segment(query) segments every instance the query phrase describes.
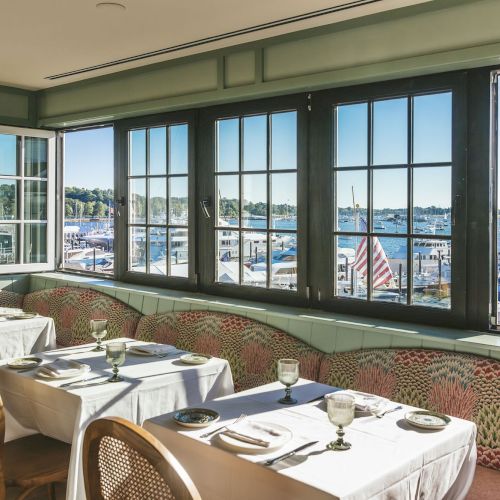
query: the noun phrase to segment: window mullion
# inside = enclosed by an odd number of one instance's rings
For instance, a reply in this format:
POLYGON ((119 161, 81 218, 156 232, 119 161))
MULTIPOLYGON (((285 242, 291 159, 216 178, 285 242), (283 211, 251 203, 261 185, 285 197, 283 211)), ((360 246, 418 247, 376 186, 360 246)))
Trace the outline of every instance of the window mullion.
MULTIPOLYGON (((367 233, 371 233, 373 229, 372 213, 373 211, 373 171, 372 167, 373 163, 373 101, 370 101, 368 107, 368 125, 367 129, 368 153, 368 164, 367 173, 368 177, 367 186, 368 195, 367 218, 367 233)), ((373 252, 373 238, 367 235, 367 298, 368 302, 372 300, 372 294, 373 272, 372 264, 373 252)), ((357 287, 357 283, 353 283, 353 287, 357 287)))
MULTIPOLYGON (((407 231, 409 235, 413 234, 413 97, 408 97, 408 107, 407 118, 408 122, 407 127, 407 157, 408 161, 407 172, 407 195, 408 199, 407 216, 407 231)), ((412 304, 413 288, 413 238, 407 237, 407 287, 406 302, 409 306, 412 304)), ((399 278, 401 281, 401 276, 399 278)))

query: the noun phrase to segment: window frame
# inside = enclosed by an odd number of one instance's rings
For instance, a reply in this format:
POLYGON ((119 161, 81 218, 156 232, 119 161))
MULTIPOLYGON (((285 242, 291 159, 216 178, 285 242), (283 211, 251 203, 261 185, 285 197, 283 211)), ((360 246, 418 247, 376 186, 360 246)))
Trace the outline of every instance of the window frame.
MULTIPOLYGON (((465 105, 466 91, 464 73, 456 72, 326 90, 314 93, 312 97, 311 129, 311 170, 318 173, 320 179, 315 183, 311 182, 309 196, 311 213, 327 213, 319 220, 311 218, 311 253, 317 257, 311 263, 313 289, 311 306, 344 313, 406 321, 426 322, 438 325, 463 326, 466 316, 466 239, 467 235, 466 188, 466 160, 467 142, 465 105), (452 197, 452 258, 451 309, 443 310, 422 305, 373 301, 335 295, 334 281, 335 266, 334 213, 336 200, 334 181, 334 146, 333 113, 336 105, 441 92, 452 91, 452 197), (326 224, 329 229, 328 237, 322 236, 326 224), (329 186, 328 190, 322 190, 321 186, 329 186)), ((407 193, 408 199, 413 194, 407 193)), ((385 236, 377 233, 379 237, 385 236)))
MULTIPOLYGON (((197 260, 196 233, 197 217, 195 213, 196 186, 195 181, 195 151, 196 129, 196 112, 188 110, 120 120, 114 123, 115 160, 115 240, 120 242, 115 249, 115 279, 136 284, 183 290, 195 291, 197 284, 197 260), (188 240, 189 261, 188 266, 188 277, 181 277, 142 273, 128 269, 129 257, 129 194, 128 190, 129 174, 129 131, 136 129, 176 125, 177 124, 188 124, 188 130, 188 240)), ((144 227, 150 226, 145 223, 144 227)))
POLYGON ((0 273, 5 274, 26 273, 47 271, 51 271, 55 269, 55 237, 56 217, 55 204, 56 200, 55 183, 56 137, 56 133, 52 131, 19 127, 6 126, 0 125, 0 134, 16 135, 21 137, 21 147, 18 146, 18 168, 21 164, 22 173, 19 172, 11 178, 20 181, 18 193, 18 203, 19 217, 14 224, 18 224, 20 228, 17 250, 19 259, 19 263, 0 265, 0 273), (47 216, 46 223, 47 229, 46 236, 47 262, 43 263, 24 263, 24 230, 23 226, 26 224, 23 211, 24 187, 25 180, 32 178, 24 174, 24 160, 25 154, 24 141, 26 137, 43 138, 47 139, 47 175, 46 179, 47 185, 47 216))

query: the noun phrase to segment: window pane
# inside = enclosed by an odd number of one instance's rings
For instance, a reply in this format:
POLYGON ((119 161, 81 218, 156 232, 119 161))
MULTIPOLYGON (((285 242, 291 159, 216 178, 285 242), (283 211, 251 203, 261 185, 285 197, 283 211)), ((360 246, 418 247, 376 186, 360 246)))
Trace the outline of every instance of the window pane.
POLYGON ((146 233, 146 228, 142 227, 131 227, 129 230, 129 270, 144 273, 146 272, 146 246, 147 242, 146 233))
POLYGON ((446 309, 449 309, 451 305, 451 242, 448 240, 416 239, 413 243, 413 303, 417 305, 421 305, 446 309))
POLYGON ((146 179, 134 179, 129 181, 129 222, 133 224, 138 224, 146 222, 146 179))
POLYGON ((419 233, 451 235, 451 226, 449 218, 451 211, 451 167, 423 167, 413 169, 413 225, 413 233, 419 233))
POLYGON ((238 232, 229 230, 216 230, 216 237, 217 246, 216 257, 216 280, 222 283, 239 284, 239 236, 238 232))
POLYGON ((10 135, 0 134, 0 175, 17 175, 18 143, 18 139, 16 135, 10 135))
POLYGON ((149 215, 150 223, 155 224, 166 224, 167 216, 166 214, 167 210, 167 180, 165 177, 149 179, 149 208, 150 206, 149 215))
POLYGON ((25 176, 32 177, 47 177, 47 139, 41 138, 25 137, 25 158, 24 162, 25 176))
POLYGON ((267 287, 267 264, 267 234, 259 232, 242 232, 243 244, 243 284, 250 286, 267 287))
POLYGON ((18 262, 17 256, 18 224, 0 224, 0 264, 13 264, 18 262))
POLYGON ((17 181, 13 180, 0 179, 0 220, 14 220, 18 218, 17 209, 17 181))
POLYGON ((217 120, 217 171, 238 171, 240 162, 239 139, 239 119, 217 120))
POLYGON ((297 251, 297 233, 271 233, 272 249, 272 263, 271 286, 273 288, 291 291, 297 291, 297 274, 298 270, 297 251))
MULTIPOLYGON (((152 175, 166 175, 167 171, 167 164, 166 157, 167 153, 166 148, 166 127, 158 127, 149 129, 149 173, 152 175)), ((141 172, 142 175, 145 172, 141 172)))
POLYGON ((174 174, 188 174, 188 124, 169 126, 169 173, 174 174))
POLYGON ((188 246, 189 239, 188 238, 188 228, 170 228, 170 244, 171 254, 170 275, 173 276, 186 278, 189 276, 188 261, 189 257, 188 246))
POLYGON ((271 167, 273 170, 284 169, 297 169, 297 111, 291 112, 275 113, 271 114, 271 167))
POLYGON ((188 178, 187 177, 174 177, 169 179, 170 186, 169 191, 170 198, 169 201, 169 224, 188 225, 188 178))
POLYGON ((140 130, 134 130, 130 132, 130 175, 146 175, 146 132, 145 128, 140 130))
POLYGON ((232 176, 225 175, 223 176, 217 176, 218 215, 217 225, 226 225, 239 226, 239 176, 232 176))
POLYGON ((267 116, 264 115, 257 116, 245 117, 243 120, 243 170, 265 170, 267 167, 267 116))
POLYGON ((366 299, 367 295, 366 277, 367 271, 367 238, 362 236, 340 236, 335 237, 336 253, 336 260, 335 264, 337 276, 337 285, 336 292, 337 296, 366 299))
POLYGON ((267 227, 267 175, 263 174, 243 175, 243 209, 242 226, 246 227, 263 228, 267 227))
POLYGON ((272 229, 297 229, 297 175, 294 173, 286 173, 282 174, 272 174, 271 177, 272 229))
POLYGON ((378 233, 405 233, 407 229, 407 169, 384 169, 373 171, 373 230, 378 233))
POLYGON ((407 238, 372 237, 372 280, 373 300, 402 303, 406 303, 406 280, 407 258, 407 238))
POLYGON ((24 263, 47 263, 47 224, 24 224, 24 263))
POLYGON ((368 103, 360 103, 358 104, 341 105, 336 108, 336 145, 335 166, 339 167, 360 166, 366 166, 368 163, 368 103))
POLYGON ((451 129, 452 113, 452 93, 444 93, 429 95, 415 97, 413 101, 413 111, 414 129, 413 160, 415 163, 438 162, 447 162, 451 161, 451 141, 452 133, 451 129))
POLYGON ((153 274, 167 275, 167 233, 166 228, 153 227, 149 229, 149 253, 150 267, 149 272, 153 274))
POLYGON ((26 181, 24 183, 24 218, 27 220, 47 220, 47 181, 26 181))
POLYGON ((401 99, 393 99, 380 101, 376 101, 373 106, 373 164, 377 165, 406 164, 408 160, 407 147, 407 98, 401 99))
POLYGON ((336 171, 336 178, 337 221, 337 231, 362 232, 367 232, 367 170, 356 170, 354 171, 336 171))

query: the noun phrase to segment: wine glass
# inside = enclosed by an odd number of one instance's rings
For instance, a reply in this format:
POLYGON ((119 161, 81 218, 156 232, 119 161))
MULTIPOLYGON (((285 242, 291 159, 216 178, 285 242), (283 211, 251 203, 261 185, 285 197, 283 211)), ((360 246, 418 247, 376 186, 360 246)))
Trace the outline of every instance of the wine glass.
POLYGON ((125 359, 126 345, 124 342, 111 342, 106 345, 106 362, 112 366, 113 376, 107 381, 112 382, 116 382, 121 381, 124 379, 118 375, 118 366, 120 366, 124 363, 125 359))
POLYGON ((104 349, 101 345, 101 341, 107 334, 107 327, 108 319, 95 319, 90 321, 91 333, 92 337, 96 338, 97 346, 91 351, 104 351, 104 349))
POLYGON ((344 432, 343 427, 351 424, 354 418, 355 408, 355 398, 352 396, 344 394, 330 394, 325 397, 327 404, 327 411, 330 422, 338 427, 337 431, 338 439, 328 444, 327 448, 331 450, 342 451, 347 450, 351 448, 351 444, 343 440, 344 432))
POLYGON ((285 393, 285 397, 278 400, 279 403, 286 404, 296 404, 297 400, 291 397, 291 386, 295 384, 298 380, 299 376, 299 361, 292 359, 280 359, 278 362, 278 378, 280 382, 286 386, 285 393))

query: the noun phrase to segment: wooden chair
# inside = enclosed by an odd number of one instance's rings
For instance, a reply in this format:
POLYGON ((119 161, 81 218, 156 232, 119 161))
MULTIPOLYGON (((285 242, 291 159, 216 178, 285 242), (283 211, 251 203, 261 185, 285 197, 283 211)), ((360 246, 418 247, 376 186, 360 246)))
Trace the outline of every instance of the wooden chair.
POLYGON ((55 500, 54 483, 65 482, 67 478, 71 447, 67 444, 39 434, 32 435, 5 443, 5 418, 2 400, 0 396, 0 499, 6 499, 6 487, 17 487, 21 489, 18 500, 23 500, 27 498, 38 488, 46 486, 48 490, 48 496, 51 500, 55 500))
POLYGON ((186 472, 173 455, 152 435, 140 427, 124 419, 117 417, 109 417, 95 420, 88 427, 85 433, 83 448, 83 465, 86 495, 93 500, 123 500, 127 499, 170 500, 201 500, 199 493, 186 472))

